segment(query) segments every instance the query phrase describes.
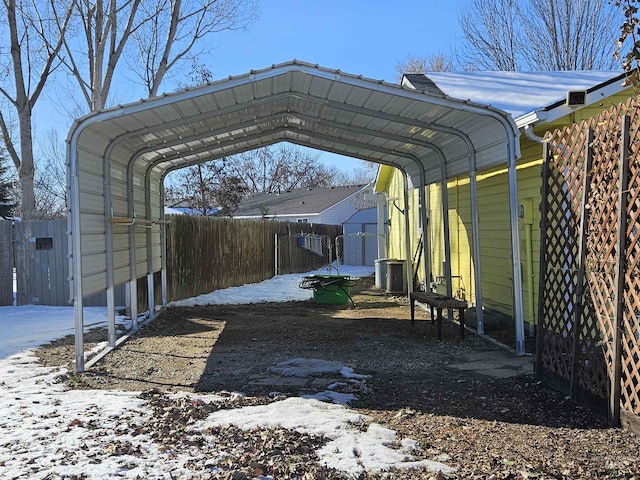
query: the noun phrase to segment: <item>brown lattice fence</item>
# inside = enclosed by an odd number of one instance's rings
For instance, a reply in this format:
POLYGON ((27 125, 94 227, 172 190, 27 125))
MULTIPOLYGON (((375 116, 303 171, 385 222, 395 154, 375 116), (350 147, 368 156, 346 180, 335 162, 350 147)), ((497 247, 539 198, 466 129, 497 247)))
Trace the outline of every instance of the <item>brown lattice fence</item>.
POLYGON ((548 133, 545 139, 545 158, 542 174, 540 286, 536 370, 538 378, 550 383, 572 397, 608 412, 611 423, 637 423, 640 416, 640 165, 640 114, 637 102, 630 100, 588 121, 548 133))

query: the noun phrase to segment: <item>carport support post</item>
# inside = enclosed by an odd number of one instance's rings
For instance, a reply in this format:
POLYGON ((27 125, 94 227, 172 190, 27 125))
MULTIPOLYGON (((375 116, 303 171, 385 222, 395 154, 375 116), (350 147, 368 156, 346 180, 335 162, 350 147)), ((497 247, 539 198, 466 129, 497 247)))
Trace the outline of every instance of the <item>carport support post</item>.
POLYGON ((478 195, 477 188, 477 181, 476 160, 475 151, 470 150, 470 185, 471 207, 472 235, 472 251, 473 257, 476 306, 477 332, 480 336, 484 334, 483 308, 481 275, 480 260, 479 235, 478 195))
POLYGON ((514 294, 514 310, 516 337, 516 346, 515 353, 520 356, 525 355, 524 324, 522 293, 521 260, 520 253, 519 219, 518 212, 517 177, 516 156, 510 140, 508 158, 508 172, 509 192, 511 235, 513 288, 514 294))
MULTIPOLYGON (((431 263, 430 252, 428 247, 429 243, 429 221, 427 213, 428 209, 428 201, 425 192, 426 187, 424 184, 423 176, 421 176, 421 184, 419 187, 419 216, 421 225, 422 237, 422 243, 421 247, 422 251, 425 288, 427 292, 431 276, 431 263)), ((416 269, 419 267, 416 264, 416 269)))
MULTIPOLYGON (((147 286, 148 308, 148 315, 149 321, 155 317, 155 301, 153 263, 153 232, 154 224, 147 226, 146 233, 147 268, 147 286)), ((145 213, 147 219, 151 219, 152 215, 151 208, 150 179, 150 174, 148 171, 146 176, 145 201, 145 213)), ((162 199, 160 199, 159 204, 162 205, 162 199)))
POLYGON ((447 296, 452 297, 452 284, 451 261, 450 231, 449 214, 448 183, 448 175, 446 161, 443 159, 441 163, 441 195, 442 205, 443 227, 445 258, 444 274, 446 281, 446 292, 447 296))
MULTIPOLYGON (((167 244, 166 240, 167 232, 167 225, 165 221, 164 203, 161 203, 161 213, 160 217, 162 221, 160 228, 161 256, 161 282, 162 308, 167 309, 167 244)), ((164 198, 164 185, 163 187, 164 180, 162 180, 161 189, 161 198, 164 198)))
POLYGON ((404 197, 405 237, 406 259, 406 267, 407 291, 408 293, 413 292, 413 277, 411 253, 410 225, 409 218, 409 200, 408 196, 409 192, 408 182, 408 178, 406 174, 403 175, 404 197))
MULTIPOLYGON (((135 331, 138 329, 137 315, 138 317, 137 306, 137 298, 136 259, 135 250, 136 246, 135 237, 135 224, 129 226, 129 258, 130 266, 129 295, 130 318, 132 322, 132 330, 135 331)), ((131 218, 135 218, 135 215, 131 215, 131 218)))
POLYGON ((511 257, 513 274, 514 312, 516 331, 516 355, 524 355, 526 352, 524 346, 524 318, 522 302, 522 273, 520 265, 520 232, 518 222, 518 182, 516 166, 516 154, 509 151, 509 166, 508 170, 509 182, 509 211, 511 222, 511 257))
POLYGON ((72 279, 75 332, 75 358, 76 372, 84 372, 83 306, 82 273, 81 243, 80 232, 79 186, 79 177, 76 145, 74 137, 68 145, 70 196, 69 206, 70 210, 69 220, 70 226, 71 268, 72 279))
POLYGON ((106 294, 108 329, 107 335, 108 341, 108 346, 114 348, 116 345, 115 308, 114 287, 113 246, 113 227, 110 220, 112 216, 111 176, 111 165, 109 157, 105 157, 103 165, 103 186, 104 198, 105 220, 105 248, 106 270, 106 294))

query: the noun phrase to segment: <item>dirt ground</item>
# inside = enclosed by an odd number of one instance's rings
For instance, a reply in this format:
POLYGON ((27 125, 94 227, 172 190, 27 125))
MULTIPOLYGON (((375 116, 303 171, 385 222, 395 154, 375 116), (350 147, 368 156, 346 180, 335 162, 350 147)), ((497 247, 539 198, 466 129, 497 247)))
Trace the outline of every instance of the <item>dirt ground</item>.
MULTIPOLYGON (((374 421, 420 442, 419 458, 442 459, 458 471, 445 477, 418 471, 366 475, 359 478, 554 479, 640 479, 640 439, 630 432, 607 428, 605 419, 539 383, 530 373, 506 378, 485 375, 472 369, 460 370, 452 366, 481 352, 505 352, 498 346, 469 332, 461 341, 458 326, 445 320, 441 342, 427 313, 418 308, 416 325, 411 325, 407 298, 389 296, 372 287, 372 279, 362 279, 351 290, 355 305, 317 305, 313 301, 243 305, 220 305, 168 309, 83 374, 69 374, 64 381, 73 388, 117 389, 142 391, 151 402, 165 407, 171 402, 164 394, 171 391, 242 392, 247 396, 229 403, 228 408, 274 401, 274 385, 266 381, 270 366, 297 357, 337 361, 354 368, 357 373, 368 374, 367 387, 349 407, 372 417, 374 421)), ((44 365, 67 365, 72 372, 73 340, 71 336, 39 349, 38 354, 44 365)), ((275 478, 345 478, 342 474, 308 466, 305 476, 283 468, 275 478)), ((270 466, 287 461, 282 445, 261 451, 261 459, 270 466)), ((319 384, 277 384, 279 394, 290 395, 313 392, 319 384)), ((93 342, 107 339, 103 330, 86 334, 87 350, 93 342)), ((299 435, 291 431, 281 442, 299 443, 299 435)), ((251 443, 249 434, 238 434, 234 441, 251 443)), ((309 446, 308 461, 313 463, 313 449, 309 446)), ((248 467, 239 463, 237 469, 248 467)))

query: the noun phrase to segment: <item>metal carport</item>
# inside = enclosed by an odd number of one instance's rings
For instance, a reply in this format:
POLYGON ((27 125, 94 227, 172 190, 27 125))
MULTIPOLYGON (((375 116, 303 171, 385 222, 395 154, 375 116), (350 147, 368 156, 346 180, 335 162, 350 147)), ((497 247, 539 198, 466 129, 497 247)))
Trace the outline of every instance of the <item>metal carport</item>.
MULTIPOLYGON (((422 92, 296 61, 92 114, 76 121, 68 136, 69 231, 72 297, 76 330, 76 371, 84 371, 83 297, 106 290, 110 347, 116 346, 114 286, 130 282, 131 316, 136 328, 136 280, 146 275, 149 281, 149 315, 154 316, 153 272, 163 272, 162 305, 166 307, 166 280, 163 199, 163 179, 169 171, 284 141, 396 167, 405 173, 405 189, 419 187, 469 173, 471 179, 473 252, 479 330, 482 334, 482 319, 478 237, 476 170, 507 163, 509 170, 510 210, 517 353, 524 353, 516 177, 516 160, 519 155, 518 129, 509 115, 497 109, 429 92, 422 92)), ((424 188, 420 188, 420 222, 427 226, 424 188)), ((429 264, 425 262, 425 279, 429 279, 429 264)), ((408 221, 405 227, 409 243, 408 221)), ((445 228, 445 246, 449 235, 445 228)))

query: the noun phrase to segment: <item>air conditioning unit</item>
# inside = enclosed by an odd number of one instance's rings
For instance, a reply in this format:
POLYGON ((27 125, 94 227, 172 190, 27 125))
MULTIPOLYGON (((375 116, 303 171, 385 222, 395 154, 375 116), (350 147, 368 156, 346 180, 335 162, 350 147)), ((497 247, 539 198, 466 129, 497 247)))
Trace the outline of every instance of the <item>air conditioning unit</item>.
POLYGON ((566 106, 570 107, 574 107, 583 106, 586 104, 586 100, 587 92, 585 91, 567 91, 566 102, 566 106))

